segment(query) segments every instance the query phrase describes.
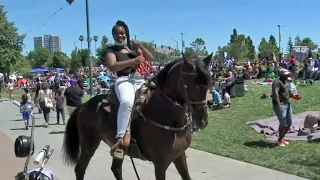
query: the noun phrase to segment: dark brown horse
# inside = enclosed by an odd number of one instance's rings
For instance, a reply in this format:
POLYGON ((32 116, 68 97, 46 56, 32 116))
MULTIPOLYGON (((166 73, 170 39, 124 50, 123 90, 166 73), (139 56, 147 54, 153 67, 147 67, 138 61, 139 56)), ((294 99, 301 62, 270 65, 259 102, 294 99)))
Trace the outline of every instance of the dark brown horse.
MULTIPOLYGON (((213 54, 201 60, 195 56, 187 58, 181 58, 170 63, 155 76, 155 87, 137 91, 139 96, 132 114, 131 129, 131 139, 129 147, 126 150, 126 154, 131 157, 150 161, 154 164, 156 180, 165 180, 167 167, 173 162, 183 180, 190 180, 186 159, 185 151, 190 146, 191 140, 191 129, 193 124, 200 128, 204 128, 208 123, 207 117, 206 96, 208 88, 211 86, 211 79, 209 71, 207 69, 213 54), (140 98, 142 94, 146 94, 142 100, 140 98)), ((67 163, 76 164, 75 170, 76 180, 84 180, 85 171, 91 158, 102 140, 111 147, 114 145, 117 126, 116 118, 117 114, 118 102, 115 94, 112 91, 111 94, 99 95, 94 97, 75 110, 71 116, 67 124, 64 140, 64 156, 67 163)), ((122 180, 122 166, 123 160, 113 159, 111 170, 117 180, 122 180)))

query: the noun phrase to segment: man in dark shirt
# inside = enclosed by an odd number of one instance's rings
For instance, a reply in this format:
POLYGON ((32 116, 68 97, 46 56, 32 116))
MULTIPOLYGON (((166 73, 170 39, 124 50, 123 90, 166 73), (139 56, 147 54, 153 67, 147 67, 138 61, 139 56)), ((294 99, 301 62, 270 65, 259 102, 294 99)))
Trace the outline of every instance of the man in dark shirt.
POLYGON ((280 146, 284 146, 289 143, 284 138, 289 129, 292 124, 292 118, 293 116, 291 104, 290 105, 289 98, 294 96, 295 95, 291 92, 289 82, 287 81, 290 76, 290 72, 288 70, 282 69, 279 73, 279 79, 277 79, 273 82, 272 87, 272 99, 273 109, 280 123, 279 128, 279 134, 278 145, 280 146))
POLYGON ((64 95, 66 99, 67 111, 68 109, 69 115, 71 115, 76 108, 82 104, 82 102, 83 92, 81 88, 77 86, 77 80, 73 79, 70 81, 71 86, 65 89, 64 95))

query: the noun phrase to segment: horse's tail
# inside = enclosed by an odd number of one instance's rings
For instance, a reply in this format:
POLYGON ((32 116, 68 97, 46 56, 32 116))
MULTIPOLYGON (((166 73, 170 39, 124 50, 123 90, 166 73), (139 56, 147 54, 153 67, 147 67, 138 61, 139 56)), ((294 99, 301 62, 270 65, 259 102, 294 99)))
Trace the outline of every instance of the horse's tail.
POLYGON ((77 162, 79 157, 80 151, 79 134, 78 130, 77 121, 78 115, 83 106, 82 104, 81 106, 77 107, 73 113, 71 115, 67 123, 64 137, 64 141, 62 151, 63 149, 63 157, 64 161, 66 164, 75 165, 77 162))

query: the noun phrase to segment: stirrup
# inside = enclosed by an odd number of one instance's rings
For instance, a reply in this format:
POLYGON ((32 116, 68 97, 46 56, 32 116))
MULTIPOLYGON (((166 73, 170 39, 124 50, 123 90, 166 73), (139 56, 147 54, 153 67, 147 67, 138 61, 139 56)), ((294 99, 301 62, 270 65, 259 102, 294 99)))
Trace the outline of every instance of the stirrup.
POLYGON ((110 150, 110 154, 113 158, 118 159, 123 159, 124 155, 124 151, 121 147, 123 142, 123 138, 119 138, 116 143, 112 146, 110 150))

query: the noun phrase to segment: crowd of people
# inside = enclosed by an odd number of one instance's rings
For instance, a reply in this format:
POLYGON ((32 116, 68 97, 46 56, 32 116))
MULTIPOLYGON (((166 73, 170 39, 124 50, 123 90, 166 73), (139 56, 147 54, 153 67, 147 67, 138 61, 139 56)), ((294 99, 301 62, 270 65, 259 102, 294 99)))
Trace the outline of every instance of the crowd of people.
MULTIPOLYGON (((262 83, 270 84, 274 81, 279 77, 279 73, 281 69, 285 69, 289 71, 291 77, 289 78, 291 90, 296 90, 295 79, 301 78, 307 80, 307 82, 311 82, 315 80, 320 80, 320 72, 319 65, 320 59, 317 55, 317 58, 310 57, 302 62, 297 62, 293 56, 287 59, 283 57, 281 61, 275 60, 275 57, 262 59, 260 62, 253 60, 246 60, 242 63, 238 62, 233 59, 227 59, 223 62, 217 61, 213 61, 210 67, 210 69, 212 76, 213 82, 218 85, 213 88, 211 92, 212 94, 212 100, 208 101, 208 105, 215 108, 230 107, 231 101, 230 97, 234 97, 232 90, 237 82, 241 83, 242 82, 249 79, 265 79, 261 82, 256 82, 254 83, 264 84, 262 83)), ((244 86, 245 91, 248 90, 244 86)))
MULTIPOLYGON (((65 124, 65 111, 66 109, 70 115, 74 111, 77 106, 81 105, 84 94, 89 93, 90 86, 88 82, 88 71, 82 67, 75 73, 68 70, 63 71, 56 70, 34 74, 27 77, 17 76, 9 76, 8 80, 2 75, 0 79, 0 100, 1 98, 2 91, 7 91, 10 100, 15 100, 14 92, 23 90, 24 93, 22 94, 21 99, 16 99, 21 102, 21 108, 31 104, 38 109, 39 113, 43 114, 44 122, 44 127, 48 127, 51 112, 55 111, 57 115, 56 124, 65 124)), ((100 68, 100 70, 93 74, 93 84, 95 93, 100 93, 102 88, 109 88, 110 82, 106 81, 104 77, 106 76, 110 76, 108 72, 104 68, 100 68)), ((28 130, 29 124, 30 114, 23 112, 22 116, 25 123, 25 129, 28 130)))

